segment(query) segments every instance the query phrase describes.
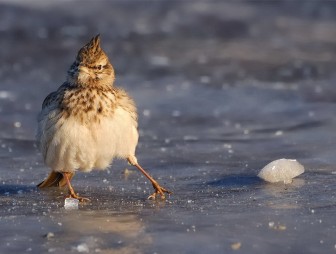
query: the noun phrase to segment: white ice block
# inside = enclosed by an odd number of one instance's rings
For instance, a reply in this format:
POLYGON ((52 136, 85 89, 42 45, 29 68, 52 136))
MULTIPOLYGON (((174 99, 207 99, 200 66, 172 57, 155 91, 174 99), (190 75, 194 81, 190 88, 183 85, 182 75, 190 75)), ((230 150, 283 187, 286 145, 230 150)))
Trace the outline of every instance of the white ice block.
POLYGON ((258 177, 259 177, 268 182, 274 183, 277 182, 283 182, 286 184, 291 183, 293 178, 303 173, 304 171, 304 167, 300 163, 295 160, 291 159, 281 159, 270 162, 269 164, 268 164, 259 172, 258 177))
POLYGON ((68 210, 74 209, 78 209, 79 200, 74 198, 67 198, 65 199, 64 208, 68 210))

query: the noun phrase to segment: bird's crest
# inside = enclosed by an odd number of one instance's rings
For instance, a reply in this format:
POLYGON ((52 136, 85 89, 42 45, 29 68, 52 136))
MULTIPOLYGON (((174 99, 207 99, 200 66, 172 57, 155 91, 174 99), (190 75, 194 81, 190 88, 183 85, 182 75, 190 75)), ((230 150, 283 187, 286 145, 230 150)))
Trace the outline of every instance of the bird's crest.
POLYGON ((93 62, 93 61, 98 59, 101 55, 105 55, 105 54, 101 48, 100 43, 100 35, 98 34, 90 40, 90 42, 85 45, 79 50, 78 55, 78 60, 81 61, 93 62))

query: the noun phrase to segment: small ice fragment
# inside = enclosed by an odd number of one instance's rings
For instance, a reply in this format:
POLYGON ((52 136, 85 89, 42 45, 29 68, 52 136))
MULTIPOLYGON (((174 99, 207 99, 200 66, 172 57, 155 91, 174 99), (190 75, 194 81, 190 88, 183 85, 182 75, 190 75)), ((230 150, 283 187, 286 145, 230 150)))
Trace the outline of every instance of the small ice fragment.
POLYGON ((240 249, 242 244, 240 243, 242 242, 238 242, 231 244, 232 251, 233 250, 239 250, 240 249))
POLYGON ((277 131, 276 131, 274 135, 276 136, 280 136, 283 135, 283 131, 279 130, 277 131))
POLYGON ((48 232, 45 237, 49 240, 50 239, 54 237, 55 236, 53 232, 48 232))
POLYGON ((76 249, 77 251, 81 253, 85 252, 87 253, 89 252, 89 248, 87 244, 85 243, 81 243, 83 244, 79 244, 76 249))
POLYGON ((279 225, 278 228, 278 230, 283 231, 287 229, 288 228, 284 225, 279 225))
POLYGON ((15 123, 14 121, 14 127, 16 128, 20 128, 21 126, 21 122, 16 121, 15 123))
POLYGON ((79 200, 74 198, 66 198, 65 200, 64 207, 65 209, 70 210, 74 209, 78 209, 79 200))
POLYGON ((224 148, 231 149, 232 147, 232 145, 227 143, 226 142, 223 146, 224 148))
POLYGON ((295 160, 284 159, 280 159, 278 160, 272 161, 272 162, 268 164, 259 172, 258 177, 268 182, 274 183, 277 182, 283 182, 286 184, 291 183, 293 178, 303 173, 304 171, 304 166, 299 163, 295 160))

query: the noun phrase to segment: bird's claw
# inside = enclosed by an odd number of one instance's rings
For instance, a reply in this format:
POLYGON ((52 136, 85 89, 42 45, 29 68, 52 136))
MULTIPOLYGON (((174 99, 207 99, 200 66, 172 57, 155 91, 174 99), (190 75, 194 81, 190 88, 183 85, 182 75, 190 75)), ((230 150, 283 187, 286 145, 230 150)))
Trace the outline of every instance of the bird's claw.
POLYGON ((69 194, 68 198, 72 198, 80 200, 78 201, 82 203, 89 202, 90 202, 90 199, 89 198, 85 198, 77 195, 78 194, 69 194))
POLYGON ((164 193, 171 194, 172 194, 172 192, 167 190, 167 189, 164 188, 159 185, 154 185, 153 183, 153 186, 155 190, 156 191, 147 198, 150 199, 155 200, 157 195, 159 194, 161 196, 161 200, 165 200, 165 198, 166 198, 164 193))

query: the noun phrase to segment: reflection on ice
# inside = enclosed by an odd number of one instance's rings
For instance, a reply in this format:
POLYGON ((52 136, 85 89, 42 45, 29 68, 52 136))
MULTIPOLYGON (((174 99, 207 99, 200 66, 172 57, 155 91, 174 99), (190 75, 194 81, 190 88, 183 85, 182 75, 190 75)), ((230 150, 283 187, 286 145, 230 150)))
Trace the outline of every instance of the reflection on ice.
POLYGON ((53 231, 54 236, 48 240, 47 245, 48 249, 54 251, 52 252, 60 253, 68 250, 66 246, 71 246, 71 249, 81 252, 96 253, 94 252, 109 253, 142 253, 145 248, 151 243, 152 239, 144 230, 144 225, 136 215, 128 214, 121 214, 104 211, 100 212, 96 211, 71 211, 63 213, 62 216, 55 214, 54 220, 62 224, 54 233, 53 231))

